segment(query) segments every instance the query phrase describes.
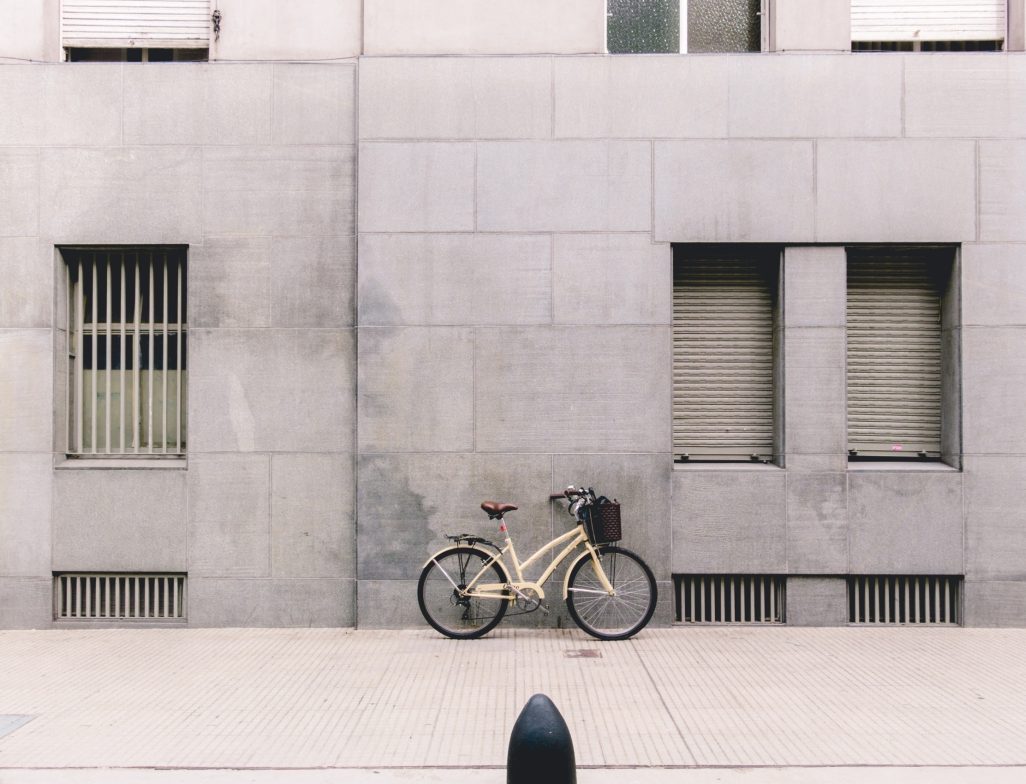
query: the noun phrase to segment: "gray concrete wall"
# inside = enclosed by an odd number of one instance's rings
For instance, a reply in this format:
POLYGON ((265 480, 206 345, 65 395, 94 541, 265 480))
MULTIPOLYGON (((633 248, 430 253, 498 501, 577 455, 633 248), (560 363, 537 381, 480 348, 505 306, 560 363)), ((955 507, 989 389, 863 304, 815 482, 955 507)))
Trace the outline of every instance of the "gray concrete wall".
POLYGON ((487 498, 520 504, 509 520, 524 550, 567 528, 569 517, 546 497, 569 482, 590 483, 625 503, 626 540, 653 565, 662 590, 660 621, 671 619, 671 575, 681 572, 774 572, 795 577, 794 623, 829 623, 844 615, 841 577, 852 572, 965 574, 965 620, 975 625, 1026 623, 1025 521, 1026 417, 1021 410, 1026 338, 1026 57, 1019 55, 766 55, 754 56, 366 57, 356 64, 6 65, 0 71, 0 373, 0 624, 50 625, 50 575, 57 570, 187 570, 193 624, 417 626, 413 587, 422 562, 447 532, 494 532, 477 505, 487 498), (190 272, 189 455, 185 465, 132 470, 62 465, 65 408, 60 243, 188 243, 190 272), (770 242, 783 245, 779 334, 779 466, 673 465, 670 446, 672 244, 770 242), (845 452, 844 243, 957 243, 956 285, 945 301, 947 355, 946 464, 849 466, 845 452))
POLYGON ((1026 425, 1017 403, 1026 361, 1021 290, 1026 282, 1026 115, 1021 111, 1026 59, 1017 55, 791 55, 781 56, 363 59, 360 68, 359 283, 360 623, 379 626, 417 622, 388 608, 411 593, 419 563, 454 530, 489 531, 476 503, 489 496, 522 504, 511 525, 531 543, 563 528, 565 519, 545 506, 545 494, 569 482, 589 482, 626 500, 627 540, 649 559, 665 589, 675 572, 769 572, 795 575, 792 623, 839 623, 846 617, 842 576, 852 573, 965 573, 967 624, 1026 624, 1026 540, 1017 535, 1026 425), (672 242, 773 242, 782 244, 781 467, 672 464, 669 436, 672 242), (945 448, 949 465, 847 465, 845 409, 845 243, 961 243, 953 293, 946 300, 945 448), (370 490, 388 483, 397 490, 402 537, 389 524, 384 494, 370 490))
POLYGON ((55 571, 183 571, 189 573, 189 622, 201 625, 347 625, 355 623, 355 264, 355 65, 123 65, 0 65, 0 252, 0 625, 43 627, 51 624, 51 574, 55 571), (86 460, 64 461, 65 372, 62 264, 54 249, 61 244, 188 243, 189 339, 187 460, 131 469, 86 460))

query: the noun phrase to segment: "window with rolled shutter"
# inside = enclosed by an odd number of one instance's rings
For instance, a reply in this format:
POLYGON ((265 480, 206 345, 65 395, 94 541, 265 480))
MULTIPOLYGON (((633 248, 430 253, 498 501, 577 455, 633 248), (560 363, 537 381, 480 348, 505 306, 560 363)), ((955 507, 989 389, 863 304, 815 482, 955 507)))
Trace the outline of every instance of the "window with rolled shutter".
POLYGON ((847 280, 847 409, 849 454, 855 457, 939 457, 941 448, 942 406, 942 322, 941 303, 944 284, 950 274, 951 250, 865 251, 849 250, 847 280))
POLYGON ((120 47, 199 48, 208 47, 211 22, 211 0, 63 0, 61 16, 62 46, 67 47, 120 47))
POLYGON ((851 0, 851 34, 853 42, 868 41, 1001 41, 1006 35, 1006 0, 851 0))
POLYGON ((771 460, 774 454, 774 324, 779 255, 777 250, 679 248, 675 253, 673 307, 673 446, 676 460, 771 460))

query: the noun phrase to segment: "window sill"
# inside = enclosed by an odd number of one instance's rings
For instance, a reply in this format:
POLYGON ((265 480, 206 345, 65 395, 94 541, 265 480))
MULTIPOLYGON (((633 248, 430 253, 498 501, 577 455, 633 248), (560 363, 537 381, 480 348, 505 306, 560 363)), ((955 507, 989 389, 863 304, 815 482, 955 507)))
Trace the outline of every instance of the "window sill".
POLYGON ((712 461, 702 462, 673 463, 673 471, 730 471, 737 472, 766 471, 778 471, 782 468, 776 464, 756 463, 737 463, 712 461))
POLYGON ((187 459, 183 457, 161 457, 157 456, 140 458, 70 457, 60 454, 56 459, 54 468, 60 470, 185 470, 187 466, 187 459))
POLYGON ((874 462, 848 461, 848 471, 856 472, 938 472, 959 473, 960 469, 942 462, 904 462, 900 461, 888 462, 874 462))

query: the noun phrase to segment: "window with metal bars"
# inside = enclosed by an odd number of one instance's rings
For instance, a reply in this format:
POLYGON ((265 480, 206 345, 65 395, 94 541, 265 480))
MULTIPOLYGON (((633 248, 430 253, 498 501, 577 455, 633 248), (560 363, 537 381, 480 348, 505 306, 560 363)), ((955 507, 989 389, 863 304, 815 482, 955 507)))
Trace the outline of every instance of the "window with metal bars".
POLYGON ((770 462, 775 456, 776 412, 775 376, 779 337, 777 332, 780 249, 775 247, 682 245, 674 247, 673 332, 673 449, 676 462, 717 461, 770 462))
POLYGON ((147 246, 143 247, 61 248, 67 271, 68 317, 68 455, 79 457, 182 456, 186 450, 187 304, 186 249, 182 246, 147 246))
POLYGON ((172 621, 186 619, 186 574, 72 573, 61 573, 54 576, 54 620, 99 621, 172 621))
POLYGON ((849 624, 943 624, 956 625, 961 623, 960 598, 961 576, 930 576, 865 575, 848 577, 849 624))
POLYGON ((854 459, 911 458, 941 459, 946 407, 950 414, 956 405, 949 390, 955 362, 945 352, 945 330, 951 335, 953 325, 944 323, 944 301, 950 294, 954 252, 952 248, 881 248, 848 248, 847 289, 847 411, 849 456, 854 459))
POLYGON ((786 579, 779 575, 716 575, 710 574, 692 575, 674 575, 676 594, 676 620, 683 623, 744 624, 778 624, 785 623, 786 579))

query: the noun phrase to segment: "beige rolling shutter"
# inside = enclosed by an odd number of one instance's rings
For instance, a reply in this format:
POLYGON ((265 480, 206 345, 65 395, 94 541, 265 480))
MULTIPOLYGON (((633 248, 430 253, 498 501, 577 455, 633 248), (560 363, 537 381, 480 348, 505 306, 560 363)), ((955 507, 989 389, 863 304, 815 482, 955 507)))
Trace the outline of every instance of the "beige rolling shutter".
POLYGON ((62 0, 62 45, 66 47, 122 47, 191 48, 208 46, 211 14, 210 0, 62 0))
POLYGON ((942 260, 937 254, 922 252, 883 255, 849 252, 847 308, 847 382, 848 448, 861 456, 939 455, 941 430, 941 301, 937 277, 942 260))
POLYGON ((771 459, 773 452, 773 349, 774 293, 777 270, 773 255, 706 257, 676 258, 674 280, 673 371, 673 442, 677 459, 730 460, 771 459))
POLYGON ((1004 40, 1006 33, 1006 0, 851 0, 851 32, 853 41, 940 41, 971 40, 1004 40))

